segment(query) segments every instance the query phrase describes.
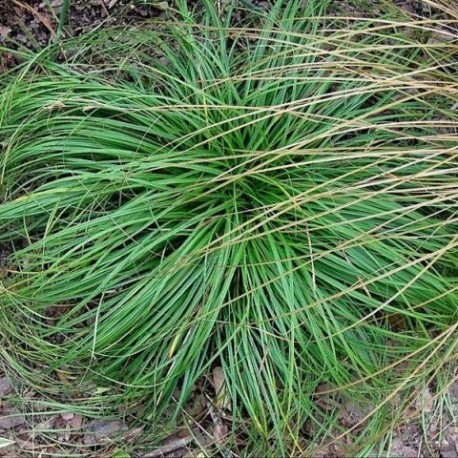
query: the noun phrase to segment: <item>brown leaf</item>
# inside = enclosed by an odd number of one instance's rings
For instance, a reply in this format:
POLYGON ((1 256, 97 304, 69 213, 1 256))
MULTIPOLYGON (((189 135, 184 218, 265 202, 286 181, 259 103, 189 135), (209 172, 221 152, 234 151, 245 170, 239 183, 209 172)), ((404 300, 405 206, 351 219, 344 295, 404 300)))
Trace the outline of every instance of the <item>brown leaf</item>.
POLYGON ((19 414, 13 413, 11 413, 7 415, 2 415, 0 418, 0 429, 6 430, 11 429, 15 427, 24 425, 26 422, 26 420, 24 416, 19 414))
POLYGON ((33 440, 24 440, 17 438, 16 437, 16 441, 19 446, 20 446, 21 450, 34 450, 38 447, 41 447, 33 440))
MULTIPOLYGON (((12 392, 12 388, 13 389, 10 382, 9 381, 6 377, 2 377, 1 379, 0 377, 0 398, 5 396, 12 392)), ((0 31, 0 36, 1 34, 1 30, 0 31)))
POLYGON ((222 368, 218 366, 214 368, 213 373, 213 385, 216 395, 214 402, 215 406, 221 409, 231 410, 231 405, 230 400, 227 394, 225 376, 222 368))
POLYGON ((6 26, 0 25, 0 37, 7 37, 11 31, 12 30, 11 28, 6 26))
POLYGON ((58 418, 57 416, 51 416, 51 417, 40 423, 34 428, 37 432, 50 430, 54 429, 56 422, 58 418))
POLYGON ((76 415, 73 413, 68 412, 66 413, 61 414, 61 419, 65 422, 67 430, 68 429, 73 430, 80 430, 82 426, 83 420, 83 419, 80 415, 76 415))
POLYGON ((111 421, 101 420, 94 420, 87 424, 86 429, 88 433, 84 438, 84 444, 94 444, 100 441, 106 440, 106 439, 119 433, 128 430, 127 426, 124 422, 116 420, 111 421))
POLYGON ((387 316, 389 324, 392 329, 396 331, 403 331, 407 329, 407 325, 404 317, 402 314, 394 313, 387 316))
POLYGON ((408 1, 401 5, 400 5, 402 10, 406 13, 411 16, 414 16, 416 12, 415 9, 414 5, 409 1, 408 1))
POLYGON ((450 386, 449 385, 448 392, 451 397, 458 398, 458 381, 454 381, 450 386))
POLYGON ((229 431, 227 425, 220 423, 218 423, 214 425, 213 429, 213 433, 212 435, 214 439, 215 443, 217 443, 221 445, 223 445, 227 439, 229 431))
POLYGON ((431 412, 433 405, 434 398, 429 388, 425 388, 419 395, 416 400, 415 406, 420 412, 427 413, 431 412))
POLYGON ((406 458, 418 458, 419 455, 416 449, 409 445, 405 445, 402 439, 398 437, 393 440, 391 451, 391 456, 395 456, 401 458, 401 457, 406 458))
POLYGON ((440 445, 440 449, 441 457, 446 458, 456 458, 458 455, 458 428, 450 428, 445 434, 446 437, 441 441, 440 445))

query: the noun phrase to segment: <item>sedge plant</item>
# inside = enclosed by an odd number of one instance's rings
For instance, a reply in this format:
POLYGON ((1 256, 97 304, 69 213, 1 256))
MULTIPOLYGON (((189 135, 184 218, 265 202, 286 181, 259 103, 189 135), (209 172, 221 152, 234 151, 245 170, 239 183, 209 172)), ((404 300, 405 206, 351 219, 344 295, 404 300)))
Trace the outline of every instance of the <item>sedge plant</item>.
POLYGON ((458 209, 456 17, 383 19, 326 16, 328 1, 277 1, 253 22, 234 26, 230 9, 221 12, 209 1, 193 13, 181 2, 178 20, 127 30, 111 29, 63 42, 66 59, 57 64, 52 46, 4 78, 0 91, 0 122, 1 242, 15 248, 2 282, 0 331, 3 355, 16 372, 43 392, 56 396, 67 390, 97 390, 119 408, 156 423, 177 421, 201 380, 220 367, 223 374, 229 421, 251 455, 267 450, 279 455, 311 453, 310 430, 323 440, 337 440, 359 429, 345 430, 335 422, 335 412, 321 406, 320 395, 344 395, 366 406, 366 432, 352 435, 353 452, 369 452, 368 437, 384 430, 392 400, 456 359, 458 316, 458 209))

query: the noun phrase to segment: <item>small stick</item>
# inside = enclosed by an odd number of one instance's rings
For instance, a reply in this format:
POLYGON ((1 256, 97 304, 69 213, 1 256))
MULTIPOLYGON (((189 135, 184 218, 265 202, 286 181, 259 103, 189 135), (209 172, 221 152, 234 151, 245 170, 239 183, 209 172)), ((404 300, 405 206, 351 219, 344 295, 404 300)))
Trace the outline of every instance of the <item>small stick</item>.
POLYGON ((56 33, 48 20, 45 15, 41 14, 37 9, 38 8, 34 8, 29 5, 23 3, 18 0, 13 0, 13 3, 26 10, 33 15, 35 19, 41 23, 47 28, 50 33, 52 37, 55 37, 56 33))
POLYGON ((141 456, 144 458, 153 458, 160 457, 181 448, 183 448, 190 444, 194 439, 191 437, 185 437, 187 438, 178 439, 161 446, 154 450, 146 453, 141 456))

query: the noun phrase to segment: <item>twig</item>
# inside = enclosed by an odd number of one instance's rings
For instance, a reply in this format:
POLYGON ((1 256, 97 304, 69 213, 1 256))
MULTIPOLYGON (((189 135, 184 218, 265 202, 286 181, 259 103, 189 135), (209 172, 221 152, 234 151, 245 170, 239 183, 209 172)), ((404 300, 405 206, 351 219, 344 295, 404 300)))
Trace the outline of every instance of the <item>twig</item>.
POLYGON ((114 7, 118 2, 120 0, 111 0, 108 6, 108 9, 110 9, 114 7))
POLYGON ((176 450, 187 446, 193 441, 193 437, 185 437, 187 438, 178 439, 161 446, 154 450, 146 453, 142 455, 142 458, 154 458, 163 456, 176 450))
POLYGON ((13 2, 21 8, 24 9, 33 15, 35 19, 41 23, 47 28, 50 33, 52 37, 55 37, 56 33, 51 24, 48 20, 45 15, 41 14, 37 9, 29 5, 23 3, 18 0, 13 0, 13 2))

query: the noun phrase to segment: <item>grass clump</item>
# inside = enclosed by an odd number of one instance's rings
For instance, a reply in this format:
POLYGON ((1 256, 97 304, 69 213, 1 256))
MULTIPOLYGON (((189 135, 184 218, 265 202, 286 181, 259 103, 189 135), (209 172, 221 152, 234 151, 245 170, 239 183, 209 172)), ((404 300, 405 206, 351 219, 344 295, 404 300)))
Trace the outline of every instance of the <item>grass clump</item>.
MULTIPOLYGON (((306 423, 336 428, 331 413, 319 407, 317 389, 322 385, 370 406, 367 419, 384 410, 393 396, 414 385, 456 357, 458 244, 457 139, 456 20, 384 20, 326 17, 325 1, 279 1, 260 20, 262 26, 230 26, 230 12, 223 16, 208 2, 201 18, 180 7, 181 20, 128 31, 114 30, 67 41, 68 57, 64 63, 54 63, 52 48, 27 63, 1 86, 0 122, 2 202, 0 208, 1 242, 15 246, 9 277, 4 279, 0 329, 5 359, 40 389, 59 393, 65 386, 54 381, 56 373, 113 389, 113 399, 123 408, 159 422, 179 414, 200 378, 221 366, 234 425, 259 444, 283 454, 309 450, 304 431, 306 423)), ((364 436, 356 441, 354 450, 364 449, 364 436)))

